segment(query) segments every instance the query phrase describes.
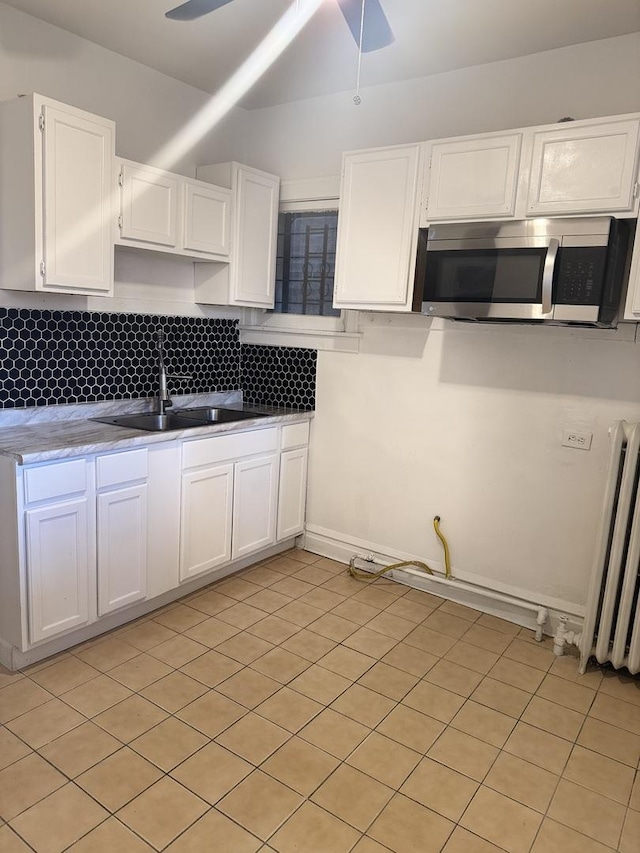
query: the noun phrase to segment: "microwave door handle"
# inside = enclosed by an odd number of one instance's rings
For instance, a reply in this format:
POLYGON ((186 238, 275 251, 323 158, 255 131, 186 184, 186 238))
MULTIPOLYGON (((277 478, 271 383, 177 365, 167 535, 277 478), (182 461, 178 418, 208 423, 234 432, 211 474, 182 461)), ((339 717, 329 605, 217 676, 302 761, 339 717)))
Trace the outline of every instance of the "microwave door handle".
POLYGON ((552 310, 552 289, 555 266, 558 252, 560 244, 558 239, 550 238, 544 264, 542 283, 542 314, 550 314, 552 310))

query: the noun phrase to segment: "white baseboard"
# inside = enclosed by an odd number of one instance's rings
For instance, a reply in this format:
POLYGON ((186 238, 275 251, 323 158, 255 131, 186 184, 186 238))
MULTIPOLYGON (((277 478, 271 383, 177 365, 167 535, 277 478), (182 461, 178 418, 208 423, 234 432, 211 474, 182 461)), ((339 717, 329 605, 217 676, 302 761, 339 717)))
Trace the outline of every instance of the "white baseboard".
POLYGON ((12 671, 17 668, 13 663, 13 646, 0 638, 0 664, 12 671))
MULTIPOLYGON (((526 607, 545 607, 549 613, 549 618, 544 627, 544 634, 554 635, 561 614, 569 616, 568 630, 582 631, 584 609, 572 603, 546 596, 537 597, 530 591, 504 584, 488 583, 485 578, 455 569, 455 579, 470 585, 473 589, 459 589, 433 580, 425 573, 414 574, 401 570, 393 571, 393 580, 467 606, 534 630, 536 626, 536 614, 526 607), (498 601, 491 597, 492 592, 520 599, 524 606, 498 601)), ((309 525, 304 533, 303 546, 306 550, 348 564, 353 556, 371 557, 378 563, 386 565, 405 560, 421 560, 422 558, 404 552, 392 554, 385 552, 384 546, 363 540, 347 538, 341 533, 309 525)), ((444 565, 429 559, 429 565, 440 578, 444 578, 444 565)))
POLYGON ((80 629, 75 629, 53 640, 46 641, 25 651, 19 649, 0 639, 0 663, 11 670, 16 670, 40 661, 74 646, 120 627, 190 594, 201 588, 263 560, 295 547, 296 539, 289 539, 237 560, 232 563, 209 572, 195 579, 150 600, 136 604, 102 618, 92 624, 80 629))

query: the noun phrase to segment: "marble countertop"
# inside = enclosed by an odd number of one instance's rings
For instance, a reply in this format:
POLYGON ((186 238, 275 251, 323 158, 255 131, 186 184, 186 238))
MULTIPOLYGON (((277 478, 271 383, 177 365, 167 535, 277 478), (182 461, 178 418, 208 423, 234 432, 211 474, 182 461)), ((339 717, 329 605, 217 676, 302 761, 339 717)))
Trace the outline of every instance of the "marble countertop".
MULTIPOLYGON (((28 464, 127 448, 183 439, 265 428, 284 423, 293 423, 311 419, 314 412, 297 412, 261 406, 245 406, 244 408, 265 416, 224 423, 207 425, 163 432, 151 432, 95 422, 87 418, 116 414, 130 413, 141 408, 120 403, 117 407, 102 404, 97 411, 86 412, 87 417, 82 418, 77 415, 78 406, 65 413, 51 411, 48 419, 43 417, 3 426, 0 419, 0 455, 13 458, 20 464, 28 464)), ((231 400, 231 407, 242 408, 241 404, 231 400)), ((214 405, 198 400, 199 405, 214 405)), ((66 407, 51 407, 51 409, 63 409, 66 407)), ((190 401, 192 408, 196 401, 190 401)))

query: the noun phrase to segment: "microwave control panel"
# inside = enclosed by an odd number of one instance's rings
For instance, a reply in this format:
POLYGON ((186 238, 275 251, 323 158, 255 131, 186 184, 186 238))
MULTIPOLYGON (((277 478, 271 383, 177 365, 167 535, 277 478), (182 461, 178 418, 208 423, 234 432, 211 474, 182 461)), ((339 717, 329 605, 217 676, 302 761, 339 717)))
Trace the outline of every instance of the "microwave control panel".
POLYGON ((576 305, 599 305, 601 301, 604 282, 607 247, 586 247, 574 248, 560 248, 554 284, 554 295, 553 300, 555 304, 576 305))

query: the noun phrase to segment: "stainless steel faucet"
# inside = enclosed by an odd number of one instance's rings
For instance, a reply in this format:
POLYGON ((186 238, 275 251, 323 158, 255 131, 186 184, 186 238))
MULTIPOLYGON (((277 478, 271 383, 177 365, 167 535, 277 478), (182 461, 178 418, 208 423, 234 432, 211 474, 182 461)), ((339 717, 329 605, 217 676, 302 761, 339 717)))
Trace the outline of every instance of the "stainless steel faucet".
POLYGON ((188 380, 192 379, 192 375, 176 374, 167 375, 164 357, 164 349, 165 335, 163 329, 158 329, 156 335, 158 362, 158 412, 162 415, 166 414, 166 409, 171 407, 173 404, 168 391, 168 380, 188 380))

